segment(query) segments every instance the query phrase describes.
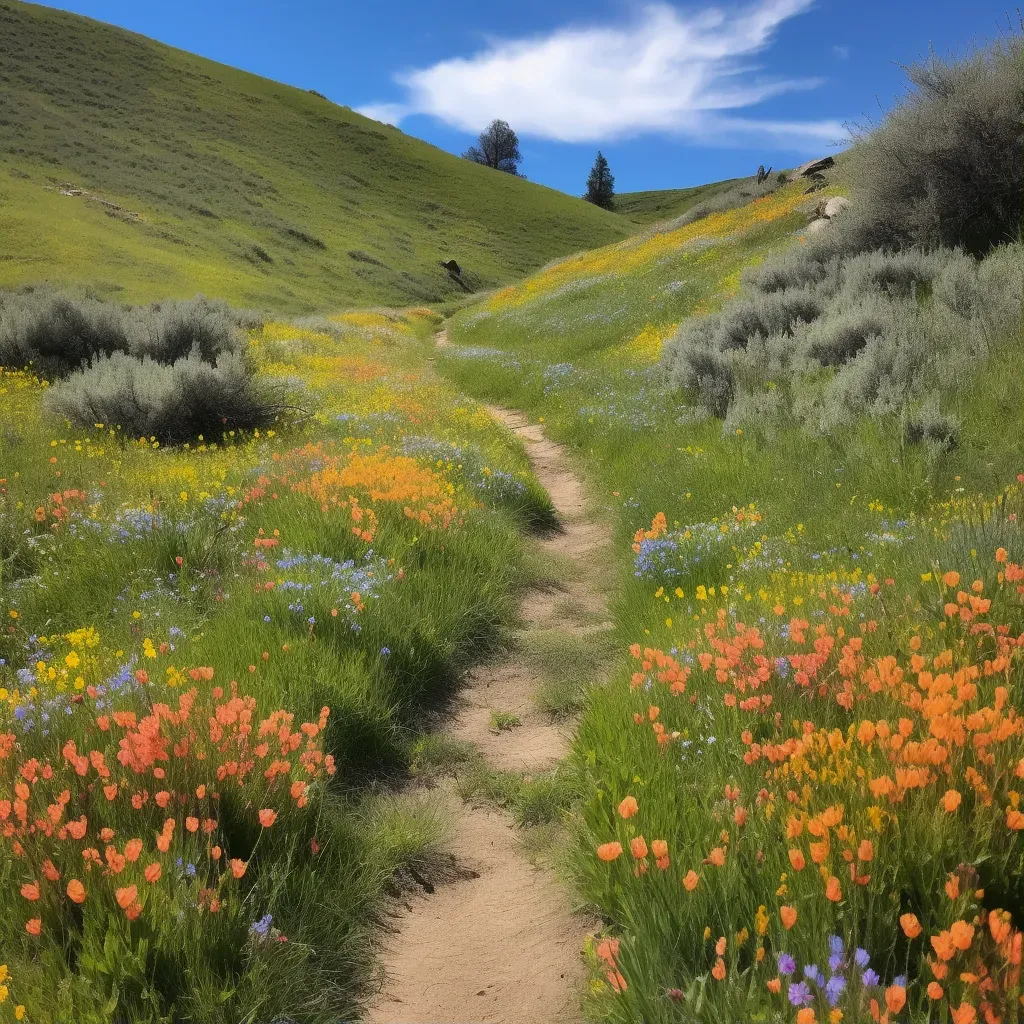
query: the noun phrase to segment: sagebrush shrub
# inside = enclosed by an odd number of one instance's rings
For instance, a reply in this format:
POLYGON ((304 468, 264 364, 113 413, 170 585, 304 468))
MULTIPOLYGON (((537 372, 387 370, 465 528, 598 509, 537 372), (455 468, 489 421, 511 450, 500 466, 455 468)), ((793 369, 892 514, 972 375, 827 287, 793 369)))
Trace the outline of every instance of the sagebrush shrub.
POLYGON ((1016 36, 961 60, 931 57, 906 69, 911 91, 879 125, 861 133, 848 158, 856 210, 869 211, 876 233, 893 246, 960 247, 977 256, 1018 237, 1024 215, 1024 38, 1016 36))
POLYGON ((199 296, 192 300, 163 302, 130 310, 126 317, 126 322, 131 354, 167 364, 173 363, 196 350, 205 362, 212 363, 224 352, 241 351, 241 337, 235 328, 237 320, 224 302, 213 302, 199 296))
POLYGON ((49 410, 71 421, 74 425, 87 428, 97 424, 120 427, 130 437, 154 437, 166 444, 181 443, 202 435, 208 439, 219 438, 224 431, 253 429, 270 424, 281 411, 281 402, 268 385, 259 381, 244 358, 236 353, 224 353, 213 364, 204 362, 195 351, 169 365, 148 358, 139 359, 120 353, 102 357, 85 369, 79 370, 49 390, 45 401, 49 410))
POLYGON ((19 368, 31 365, 37 374, 49 378, 61 378, 101 356, 121 352, 167 364, 173 363, 195 350, 205 362, 212 362, 222 353, 242 351, 244 341, 238 328, 258 321, 254 314, 233 312, 225 303, 210 301, 201 296, 186 301, 173 300, 142 307, 127 307, 86 299, 74 299, 56 292, 44 290, 0 296, 0 365, 19 368))
POLYGON ((19 368, 32 364, 38 374, 48 377, 60 377, 100 355, 128 351, 130 346, 120 308, 89 299, 75 300, 51 292, 29 292, 4 296, 0 301, 0 365, 19 368))

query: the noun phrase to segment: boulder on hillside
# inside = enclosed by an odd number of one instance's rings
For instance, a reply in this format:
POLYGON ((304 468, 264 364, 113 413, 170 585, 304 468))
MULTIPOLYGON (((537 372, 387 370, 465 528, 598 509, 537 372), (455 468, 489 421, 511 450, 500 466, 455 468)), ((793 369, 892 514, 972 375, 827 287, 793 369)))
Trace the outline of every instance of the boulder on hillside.
POLYGON ((822 214, 825 218, 832 219, 839 216, 849 208, 850 204, 850 200, 844 197, 832 197, 825 202, 823 206, 822 214))
POLYGON ((828 156, 820 159, 810 161, 798 167, 794 173, 798 177, 811 177, 822 174, 826 170, 833 167, 835 163, 834 158, 828 156))
POLYGON ((461 276, 461 266, 453 259, 446 261, 441 261, 440 265, 446 269, 451 274, 455 276, 461 276))

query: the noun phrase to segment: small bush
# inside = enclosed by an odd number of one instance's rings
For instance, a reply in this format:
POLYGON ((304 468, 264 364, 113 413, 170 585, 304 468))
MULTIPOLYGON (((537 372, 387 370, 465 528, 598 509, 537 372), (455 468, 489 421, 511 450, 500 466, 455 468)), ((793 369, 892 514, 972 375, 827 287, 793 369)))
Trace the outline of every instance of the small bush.
POLYGON ((0 297, 0 365, 21 368, 32 364, 37 373, 46 377, 62 377, 100 355, 128 351, 130 346, 120 308, 88 299, 75 301, 53 292, 31 292, 0 297))
POLYGON ((866 346, 871 338, 883 336, 892 323, 893 307, 877 300, 868 299, 856 306, 838 310, 817 323, 813 331, 809 332, 807 346, 810 356, 823 366, 841 366, 857 356, 866 346))
POLYGON ((0 296, 0 365, 22 368, 31 364, 37 373, 48 378, 62 378, 102 356, 124 353, 170 365, 195 350, 206 362, 213 362, 220 354, 243 351, 243 340, 237 328, 250 326, 259 319, 250 313, 235 313, 224 302, 213 302, 201 296, 191 300, 163 302, 144 307, 126 307, 85 299, 76 299, 46 290, 0 296))
POLYGON ((259 383, 241 355, 226 352, 212 364, 203 361, 195 351, 169 365, 148 358, 138 359, 121 353, 105 356, 50 389, 46 401, 48 409, 83 428, 99 423, 119 426, 131 437, 155 437, 163 444, 183 443, 196 437, 219 438, 224 431, 254 429, 272 423, 283 407, 266 385, 259 383))
POLYGON ((956 418, 941 411, 938 393, 932 392, 918 411, 908 418, 904 433, 906 441, 911 444, 924 444, 938 451, 950 451, 958 445, 959 423, 956 418))
POLYGON ((235 328, 236 319, 224 302, 212 302, 200 296, 192 300, 166 302, 132 310, 126 315, 131 354, 143 358, 149 358, 164 364, 171 364, 197 351, 204 362, 212 363, 223 353, 240 351, 242 346, 241 338, 235 328))
POLYGON ((934 55, 906 70, 912 88, 904 100, 874 130, 863 132, 849 156, 849 173, 854 186, 855 209, 870 212, 876 239, 889 246, 961 247, 973 255, 982 255, 994 246, 1018 238, 1024 214, 1024 40, 1019 35, 963 60, 944 60, 934 55))

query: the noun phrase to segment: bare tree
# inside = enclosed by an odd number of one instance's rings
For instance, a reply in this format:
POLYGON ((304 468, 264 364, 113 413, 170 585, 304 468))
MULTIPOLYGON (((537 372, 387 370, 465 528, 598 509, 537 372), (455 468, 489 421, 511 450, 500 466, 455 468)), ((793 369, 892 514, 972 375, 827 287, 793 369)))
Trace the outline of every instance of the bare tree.
POLYGON ((508 173, 519 176, 518 165, 522 159, 517 135, 505 121, 496 118, 479 136, 478 145, 470 147, 464 154, 465 159, 508 173))

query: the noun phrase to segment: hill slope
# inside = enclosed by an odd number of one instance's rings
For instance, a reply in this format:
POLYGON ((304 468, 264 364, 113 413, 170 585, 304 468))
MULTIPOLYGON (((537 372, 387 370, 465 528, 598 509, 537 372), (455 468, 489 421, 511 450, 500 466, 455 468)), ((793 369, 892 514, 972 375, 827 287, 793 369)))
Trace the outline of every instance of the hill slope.
POLYGON ((737 178, 686 188, 623 193, 615 195, 615 212, 625 219, 637 225, 646 225, 679 217, 694 206, 726 190, 741 180, 737 178))
POLYGON ((313 94, 207 60, 89 19, 24 3, 0 0, 0 286, 56 279, 139 300, 205 291, 239 304, 298 309, 324 305, 437 301, 462 290, 438 264, 456 258, 474 288, 505 282, 562 255, 623 237, 630 228, 621 219, 567 195, 469 163, 313 94))

